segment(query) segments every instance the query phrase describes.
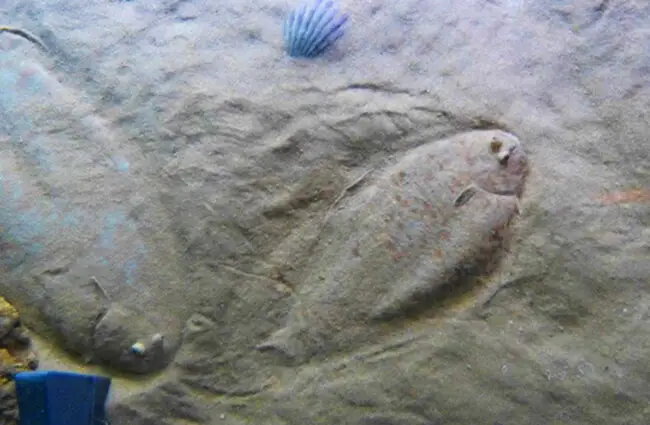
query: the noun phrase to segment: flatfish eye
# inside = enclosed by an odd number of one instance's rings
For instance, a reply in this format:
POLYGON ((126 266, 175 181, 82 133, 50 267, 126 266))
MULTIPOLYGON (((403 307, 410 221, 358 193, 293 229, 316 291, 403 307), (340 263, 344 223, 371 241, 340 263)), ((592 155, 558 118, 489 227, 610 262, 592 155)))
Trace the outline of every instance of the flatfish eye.
POLYGON ((516 148, 515 146, 511 146, 504 150, 504 143, 500 140, 498 138, 494 137, 490 143, 490 152, 498 157, 499 163, 503 166, 508 166, 508 160, 513 152, 516 148))
POLYGON ((499 160, 499 163, 503 166, 507 166, 509 158, 516 148, 515 146, 511 146, 511 147, 505 150, 500 151, 497 155, 499 160))

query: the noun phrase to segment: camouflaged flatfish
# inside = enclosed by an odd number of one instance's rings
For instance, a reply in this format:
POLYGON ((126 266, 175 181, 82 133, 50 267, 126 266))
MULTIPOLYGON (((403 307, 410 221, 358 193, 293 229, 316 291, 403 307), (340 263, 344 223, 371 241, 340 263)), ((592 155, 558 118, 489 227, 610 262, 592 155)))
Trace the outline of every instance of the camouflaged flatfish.
MULTIPOLYGON (((86 360, 111 366, 124 372, 149 373, 166 367, 180 343, 185 305, 178 301, 187 299, 189 285, 180 283, 181 260, 170 232, 166 210, 157 200, 158 192, 150 179, 137 171, 144 160, 139 149, 124 142, 118 129, 98 114, 95 106, 87 102, 87 96, 61 81, 42 56, 19 40, 5 45, 0 51, 0 160, 0 292, 18 306, 28 306, 22 314, 24 323, 37 330, 55 335, 66 350, 86 360), (164 345, 159 335, 164 333, 164 345)), ((35 36, 16 28, 0 26, 0 32, 14 33, 44 48, 35 36)))
POLYGON ((372 334, 377 324, 419 309, 435 308, 437 302, 444 298, 448 288, 488 273, 503 249, 509 223, 519 210, 519 201, 528 167, 526 155, 518 139, 509 133, 494 130, 470 132, 415 148, 368 186, 339 206, 324 228, 310 273, 298 291, 296 301, 284 327, 257 347, 263 351, 272 350, 293 361, 303 362, 316 355, 350 347, 372 334))

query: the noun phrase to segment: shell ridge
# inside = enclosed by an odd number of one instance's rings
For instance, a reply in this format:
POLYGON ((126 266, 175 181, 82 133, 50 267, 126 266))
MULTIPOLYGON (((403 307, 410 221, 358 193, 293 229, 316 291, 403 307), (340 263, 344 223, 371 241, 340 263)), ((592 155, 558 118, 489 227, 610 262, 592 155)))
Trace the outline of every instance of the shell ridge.
POLYGON ((294 15, 292 12, 286 20, 285 19, 284 28, 285 50, 286 52, 290 54, 290 46, 288 42, 288 40, 292 39, 291 35, 292 33, 291 28, 293 23, 294 15))
POLYGON ((308 23, 307 24, 307 30, 304 35, 301 45, 301 47, 299 51, 301 55, 305 55, 313 41, 314 34, 318 26, 320 21, 324 15, 328 12, 327 3, 324 8, 320 8, 323 2, 319 0, 311 15, 308 23))
POLYGON ((299 42, 298 43, 297 51, 302 54, 310 41, 313 30, 314 22, 314 17, 319 10, 322 0, 317 0, 314 7, 310 8, 304 24, 301 29, 302 29, 301 33, 298 38, 299 42))
POLYGON ((325 8, 318 14, 317 18, 312 21, 311 30, 308 37, 306 37, 306 41, 304 49, 301 52, 302 55, 306 57, 312 57, 310 53, 322 26, 323 19, 327 19, 327 18, 331 12, 330 8, 325 8))
POLYGON ((324 20, 320 21, 318 26, 315 30, 312 39, 310 40, 310 44, 309 48, 306 52, 308 56, 312 56, 314 52, 318 46, 327 35, 328 31, 326 30, 329 24, 333 21, 334 17, 334 12, 328 11, 332 13, 330 13, 326 16, 324 16, 324 20))
POLYGON ((335 5, 334 0, 314 0, 300 6, 289 13, 284 24, 284 34, 285 51, 292 57, 312 58, 322 54, 345 33, 343 26, 348 20, 348 16, 342 13, 335 5))
POLYGON ((299 30, 302 25, 302 19, 303 13, 305 6, 303 5, 299 11, 295 12, 295 18, 290 41, 291 41, 291 55, 296 54, 297 50, 298 36, 299 30))
POLYGON ((332 21, 328 22, 328 26, 321 31, 321 36, 314 46, 312 53, 313 54, 317 55, 321 53, 331 45, 343 35, 342 27, 347 20, 347 16, 343 16, 336 24, 329 25, 332 21))

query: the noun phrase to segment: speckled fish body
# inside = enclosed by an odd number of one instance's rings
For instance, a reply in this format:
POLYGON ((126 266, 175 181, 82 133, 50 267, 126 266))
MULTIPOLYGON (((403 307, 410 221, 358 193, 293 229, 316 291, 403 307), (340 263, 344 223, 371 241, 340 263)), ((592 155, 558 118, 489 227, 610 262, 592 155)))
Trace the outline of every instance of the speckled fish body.
POLYGON ((527 157, 518 138, 504 131, 475 131, 427 144, 412 150, 359 193, 340 206, 328 221, 307 278, 298 292, 296 301, 285 326, 258 347, 263 350, 275 350, 295 361, 304 361, 314 355, 353 345, 360 335, 369 335, 374 323, 407 314, 414 309, 433 308, 444 296, 446 287, 488 273, 503 248, 509 223, 517 213, 528 165, 527 157))

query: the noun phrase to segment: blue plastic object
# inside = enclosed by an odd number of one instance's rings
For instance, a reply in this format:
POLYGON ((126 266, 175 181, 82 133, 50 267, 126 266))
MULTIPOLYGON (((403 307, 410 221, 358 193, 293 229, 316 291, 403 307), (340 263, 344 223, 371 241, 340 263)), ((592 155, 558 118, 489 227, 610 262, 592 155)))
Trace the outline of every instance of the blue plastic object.
POLYGON ((109 391, 111 382, 110 378, 100 376, 54 371, 19 372, 15 377, 16 389, 20 420, 19 425, 106 425, 105 406, 109 391))

